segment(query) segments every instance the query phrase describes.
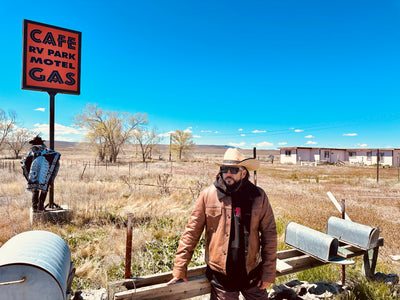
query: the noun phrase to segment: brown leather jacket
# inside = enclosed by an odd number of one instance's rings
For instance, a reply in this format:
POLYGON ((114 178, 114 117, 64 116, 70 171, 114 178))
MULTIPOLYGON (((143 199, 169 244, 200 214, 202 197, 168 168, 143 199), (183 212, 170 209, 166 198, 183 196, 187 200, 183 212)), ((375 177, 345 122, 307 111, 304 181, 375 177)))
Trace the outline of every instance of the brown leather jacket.
MULTIPOLYGON (((231 197, 217 191, 216 187, 213 185, 202 191, 197 201, 181 239, 176 255, 173 276, 179 278, 187 278, 187 267, 190 262, 194 250, 198 242, 205 226, 205 259, 208 266, 212 269, 221 273, 226 274, 226 265, 230 234, 232 210, 232 201, 231 197)), ((275 221, 272 209, 267 196, 263 190, 258 187, 260 195, 255 198, 253 204, 251 211, 251 219, 246 266, 248 273, 256 268, 261 261, 262 263, 262 270, 261 281, 273 283, 275 279, 276 267, 277 235, 275 221)))

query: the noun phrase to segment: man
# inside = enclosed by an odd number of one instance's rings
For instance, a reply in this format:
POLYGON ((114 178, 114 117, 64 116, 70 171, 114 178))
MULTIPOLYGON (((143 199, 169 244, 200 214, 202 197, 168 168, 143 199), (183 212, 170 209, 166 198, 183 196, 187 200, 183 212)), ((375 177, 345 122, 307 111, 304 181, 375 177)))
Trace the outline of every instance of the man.
POLYGON ((28 183, 27 185, 27 189, 32 192, 32 208, 34 212, 41 211, 45 211, 44 204, 48 189, 53 182, 58 172, 60 153, 57 152, 46 147, 41 137, 38 135, 28 143, 32 144, 31 150, 25 158, 21 162, 24 175, 28 183))
POLYGON ((211 299, 239 299, 239 292, 247 299, 268 299, 266 288, 275 281, 276 265, 277 235, 275 221, 272 209, 267 196, 261 188, 257 187, 248 180, 250 171, 258 169, 259 161, 253 158, 247 159, 236 149, 230 148, 224 153, 224 158, 214 184, 204 190, 200 195, 183 234, 176 254, 173 272, 173 278, 168 284, 176 283, 180 279, 187 281, 187 267, 190 261, 194 250, 205 227, 205 258, 207 266, 206 275, 211 284, 211 299))

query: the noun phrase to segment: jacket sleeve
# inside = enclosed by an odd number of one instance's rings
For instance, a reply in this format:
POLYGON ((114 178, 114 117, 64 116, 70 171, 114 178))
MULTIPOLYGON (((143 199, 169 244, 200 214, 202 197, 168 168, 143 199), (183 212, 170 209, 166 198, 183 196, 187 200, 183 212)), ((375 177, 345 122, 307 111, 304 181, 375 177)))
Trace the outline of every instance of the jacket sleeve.
POLYGON ((261 239, 261 248, 262 262, 263 264, 261 280, 265 282, 273 283, 275 281, 276 273, 276 263, 277 255, 276 257, 277 247, 277 236, 276 225, 274 215, 270 203, 266 194, 264 192, 263 215, 260 223, 261 239))
POLYGON ((187 278, 187 267, 190 262, 196 246, 200 238, 204 228, 205 224, 205 192, 203 191, 200 195, 196 202, 195 207, 190 217, 183 234, 182 234, 175 258, 175 262, 173 270, 173 276, 179 278, 187 278))
POLYGON ((21 160, 21 167, 23 171, 23 174, 26 180, 28 181, 29 179, 29 174, 31 166, 33 159, 33 155, 30 154, 32 153, 28 153, 25 158, 21 160))

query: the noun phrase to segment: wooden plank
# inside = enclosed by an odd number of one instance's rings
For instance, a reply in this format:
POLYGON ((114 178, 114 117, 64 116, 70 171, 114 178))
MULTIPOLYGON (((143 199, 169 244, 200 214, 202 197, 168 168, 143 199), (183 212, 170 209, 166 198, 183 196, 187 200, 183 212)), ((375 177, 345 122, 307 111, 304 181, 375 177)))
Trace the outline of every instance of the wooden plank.
POLYGON ((281 273, 293 270, 293 267, 282 260, 281 259, 277 259, 276 266, 276 270, 280 273, 281 273))
MULTIPOLYGON (((155 274, 133 279, 136 287, 137 288, 150 285, 169 282, 173 277, 171 272, 164 272, 166 273, 155 274)), ((200 266, 188 269, 187 273, 187 277, 189 278, 203 276, 205 275, 206 266, 200 266)))
POLYGON ((211 290, 209 281, 205 276, 199 277, 189 278, 187 283, 182 282, 169 285, 165 283, 149 286, 121 292, 115 294, 114 297, 115 300, 133 299, 137 300, 156 299, 167 299, 165 300, 174 299, 185 299, 202 295, 210 293, 211 290))
MULTIPOLYGON (((363 255, 369 250, 367 249, 363 249, 345 242, 339 240, 338 255, 342 257, 349 258, 350 258, 363 255)), ((380 237, 378 240, 377 247, 379 247, 383 246, 384 242, 384 238, 380 237)))
MULTIPOLYGON (((338 211, 342 213, 342 208, 341 206, 333 195, 329 190, 327 193, 327 194, 332 203, 333 203, 338 210, 338 211)), ((351 220, 347 214, 346 212, 345 214, 345 219, 351 221, 351 220)))
MULTIPOLYGON (((165 284, 172 278, 172 272, 169 272, 121 281, 123 288, 117 289, 112 292, 109 291, 109 300, 119 300, 130 299, 138 300, 149 299, 164 299, 168 300, 179 299, 185 299, 210 293, 210 285, 205 275, 206 265, 188 269, 188 283, 183 282, 170 285, 165 284)), ((296 249, 290 249, 277 252, 277 262, 276 275, 277 277, 294 273, 324 265, 328 263, 317 259, 296 249)), ((363 255, 368 251, 342 242, 341 241, 338 253, 341 257, 348 258, 363 255)), ((372 260, 371 266, 376 262, 377 250, 372 260)), ((379 239, 379 246, 383 245, 383 238, 379 239)))
MULTIPOLYGON (((169 282, 172 278, 172 272, 166 272, 162 273, 151 275, 135 278, 121 280, 119 281, 111 282, 107 284, 108 296, 109 299, 113 299, 114 295, 119 292, 128 291, 147 286, 152 286, 150 285, 165 283, 169 282)), ((205 274, 206 266, 204 265, 188 269, 188 278, 195 277, 204 276, 205 274)))
POLYGON ((338 256, 345 258, 350 258, 362 255, 367 251, 351 245, 346 245, 344 246, 338 247, 338 256))
POLYGON ((282 271, 277 270, 276 275, 277 277, 294 273, 307 269, 313 268, 321 265, 328 264, 309 255, 303 254, 302 255, 294 257, 283 259, 284 262, 292 267, 292 269, 291 270, 287 269, 282 271))
MULTIPOLYGON (((132 299, 136 300, 153 299, 185 299, 206 294, 210 292, 210 285, 208 280, 203 276, 200 277, 188 278, 188 283, 179 283, 171 285, 167 285, 166 283, 156 284, 121 292, 115 293, 113 299, 117 300, 132 299)), ((302 255, 288 258, 283 260, 279 259, 277 262, 277 267, 278 265, 276 276, 281 276, 320 266, 327 264, 308 255, 302 255), (280 270, 278 269, 282 262, 285 267, 280 270)))
MULTIPOLYGON (((129 284, 129 289, 116 291, 114 294, 114 298, 110 295, 110 299, 147 299, 148 294, 154 298, 156 296, 147 290, 154 291, 154 289, 159 290, 161 294, 169 295, 170 294, 175 296, 175 299, 182 299, 188 295, 197 294, 189 297, 194 297, 198 295, 203 295, 197 293, 204 293, 205 286, 204 285, 203 278, 209 286, 208 280, 203 276, 205 272, 206 266, 201 266, 199 267, 188 269, 188 277, 189 283, 180 285, 180 284, 167 286, 166 284, 172 277, 172 272, 168 272, 134 279, 133 283, 129 284), (177 293, 181 293, 178 298, 177 293), (192 290, 193 288, 193 292, 188 292, 192 290)), ((277 267, 276 276, 281 276, 286 275, 326 264, 323 262, 318 260, 295 249, 291 249, 278 252, 277 267)))
POLYGON ((292 258, 292 257, 304 255, 305 254, 296 249, 292 248, 293 249, 278 251, 277 254, 277 258, 280 259, 292 258))
POLYGON ((355 252, 351 251, 351 250, 344 247, 338 247, 338 256, 345 258, 355 257, 354 256, 355 252))

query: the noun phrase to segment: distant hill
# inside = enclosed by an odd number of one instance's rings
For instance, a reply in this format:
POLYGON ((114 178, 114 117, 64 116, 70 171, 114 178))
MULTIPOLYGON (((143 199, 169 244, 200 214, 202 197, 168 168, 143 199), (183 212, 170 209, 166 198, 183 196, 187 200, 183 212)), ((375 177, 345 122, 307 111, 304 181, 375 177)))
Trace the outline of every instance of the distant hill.
MULTIPOLYGON (((73 142, 59 141, 55 141, 54 144, 56 145, 54 145, 56 149, 59 148, 72 148, 82 143, 77 142, 73 142)), ((49 146, 49 142, 47 141, 45 141, 45 143, 48 147, 49 146)))
MULTIPOLYGON (((69 148, 78 146, 87 145, 87 143, 83 142, 75 142, 59 141, 55 141, 55 148, 69 148)), ((222 149, 224 150, 232 147, 233 146, 225 145, 196 145, 198 144, 194 145, 194 149, 222 149)), ((158 147, 160 148, 169 147, 169 145, 167 144, 159 144, 158 147)), ((273 150, 275 149, 267 150, 269 149, 265 150, 266 149, 262 150, 256 150, 259 151, 277 151, 279 154, 279 150, 273 150)), ((253 149, 248 149, 238 148, 243 150, 244 151, 248 151, 253 149)), ((46 145, 48 145, 48 141, 45 141, 46 145)))
MULTIPOLYGON (((199 153, 212 153, 222 155, 226 150, 233 146, 223 145, 194 145, 192 151, 199 153)), ((64 150, 80 149, 84 151, 91 148, 88 143, 82 142, 73 142, 59 141, 55 141, 55 150, 61 151, 64 150)), ((280 151, 271 149, 271 150, 260 149, 256 149, 257 156, 265 156, 274 155, 276 159, 280 153, 280 151)), ((242 153, 247 157, 253 157, 253 148, 249 149, 241 149, 240 147, 242 153)), ((159 151, 168 152, 169 144, 160 144, 156 147, 159 151)), ((126 150, 130 148, 135 146, 131 145, 128 145, 125 149, 126 150)), ((46 141, 46 145, 48 145, 48 141, 46 141)))

